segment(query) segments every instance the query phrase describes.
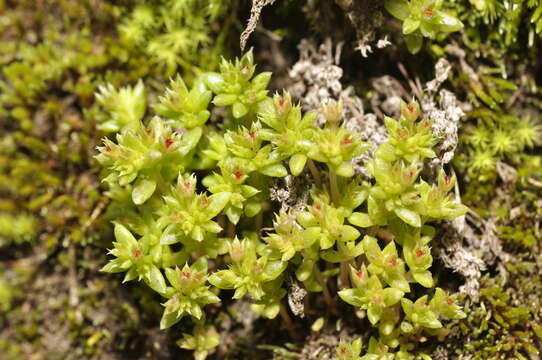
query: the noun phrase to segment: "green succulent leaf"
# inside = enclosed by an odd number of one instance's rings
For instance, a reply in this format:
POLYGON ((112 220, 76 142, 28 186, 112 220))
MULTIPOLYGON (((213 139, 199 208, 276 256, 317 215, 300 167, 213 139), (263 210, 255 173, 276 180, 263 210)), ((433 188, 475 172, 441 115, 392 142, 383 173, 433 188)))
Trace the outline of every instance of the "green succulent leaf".
POLYGON ((422 224, 420 215, 414 211, 406 208, 397 208, 399 209, 395 209, 395 214, 402 220, 406 223, 414 227, 421 227, 422 224))
POLYGON ((359 227, 365 228, 370 227, 374 225, 372 221, 370 216, 368 214, 357 212, 353 213, 347 218, 350 223, 359 227))
POLYGON ((386 0, 385 5, 386 10, 392 15, 398 19, 400 20, 404 20, 408 17, 410 12, 408 0, 386 0))
POLYGON ((156 187, 156 181, 148 179, 141 179, 136 182, 132 191, 132 199, 135 205, 140 205, 147 201, 151 197, 155 191, 156 187))
POLYGON ((161 271, 154 265, 150 265, 144 276, 145 280, 150 287, 157 292, 163 294, 166 290, 166 285, 164 277, 161 271))
POLYGON ((435 285, 434 284, 433 278, 431 272, 426 270, 426 271, 415 272, 411 272, 413 277, 418 283, 427 288, 431 288, 435 285))

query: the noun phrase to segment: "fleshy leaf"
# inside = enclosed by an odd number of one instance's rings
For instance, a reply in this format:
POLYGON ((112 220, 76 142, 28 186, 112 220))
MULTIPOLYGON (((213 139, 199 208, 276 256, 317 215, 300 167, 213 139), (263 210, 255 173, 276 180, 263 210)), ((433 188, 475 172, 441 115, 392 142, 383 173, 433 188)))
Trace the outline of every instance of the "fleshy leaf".
POLYGON ((153 180, 147 179, 143 179, 137 181, 132 191, 132 199, 135 205, 141 205, 151 197, 155 191, 157 183, 153 180))

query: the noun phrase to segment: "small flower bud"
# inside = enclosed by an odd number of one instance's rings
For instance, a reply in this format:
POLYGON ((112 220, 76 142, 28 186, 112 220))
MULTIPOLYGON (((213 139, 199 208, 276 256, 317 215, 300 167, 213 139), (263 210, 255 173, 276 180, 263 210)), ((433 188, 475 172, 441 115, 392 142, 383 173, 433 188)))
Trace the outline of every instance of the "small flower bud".
POLYGON ((241 261, 243 259, 245 251, 245 244, 243 243, 236 237, 234 240, 229 243, 229 252, 232 262, 237 263, 241 261))
POLYGON ((194 175, 192 174, 184 179, 182 175, 179 175, 178 179, 177 180, 177 188, 179 193, 184 197, 191 197, 195 192, 196 183, 196 179, 194 175))
POLYGON ((292 102, 290 94, 286 92, 282 96, 278 94, 275 95, 273 99, 275 106, 275 108, 279 116, 283 116, 287 115, 292 108, 292 102))
POLYGON ((401 176, 400 180, 403 187, 408 187, 412 185, 416 180, 418 176, 419 170, 414 166, 408 166, 410 167, 402 168, 401 171, 401 176))
POLYGON ((388 263, 393 267, 395 267, 399 265, 399 261, 396 256, 393 256, 388 259, 388 263))
POLYGON ((434 10, 432 6, 428 6, 423 12, 424 17, 428 20, 432 18, 434 14, 434 10))
POLYGON ((202 194, 200 197, 199 202, 200 200, 200 205, 204 207, 208 206, 209 204, 209 199, 207 195, 206 194, 202 194))
POLYGON ((185 264, 183 268, 180 270, 178 270, 179 276, 179 281, 182 289, 183 288, 188 288, 194 280, 192 272, 189 266, 185 264))
POLYGON ((359 270, 354 268, 355 267, 350 266, 350 275, 352 282, 356 287, 361 289, 366 287, 367 282, 369 277, 365 264, 363 264, 360 268, 359 270))
POLYGON ((446 193, 453 189, 456 180, 454 175, 450 176, 446 175, 446 174, 442 168, 439 172, 438 179, 438 187, 441 192, 446 193))
POLYGON ((284 212, 281 212, 280 215, 277 215, 274 225, 275 230, 280 233, 289 233, 293 231, 295 227, 294 218, 292 217, 288 214, 284 212))
POLYGON ((235 183, 240 183, 245 179, 246 175, 244 174, 239 170, 236 170, 232 173, 232 177, 235 183))
POLYGON ((322 112, 325 118, 327 123, 334 125, 338 125, 342 117, 343 111, 343 104, 342 99, 337 102, 333 100, 328 101, 326 104, 322 105, 322 112))
POLYGON ((414 100, 407 104, 405 102, 401 102, 401 113, 404 118, 408 121, 412 123, 417 120, 420 115, 420 106, 418 102, 414 100))

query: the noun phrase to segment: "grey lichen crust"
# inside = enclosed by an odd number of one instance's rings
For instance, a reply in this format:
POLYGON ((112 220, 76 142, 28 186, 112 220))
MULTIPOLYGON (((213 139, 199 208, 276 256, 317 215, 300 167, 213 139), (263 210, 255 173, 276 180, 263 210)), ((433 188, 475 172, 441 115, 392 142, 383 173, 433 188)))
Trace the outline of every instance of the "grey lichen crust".
POLYGON ((434 165, 441 165, 449 163, 452 159, 458 144, 458 133, 461 119, 466 114, 454 94, 446 89, 440 89, 441 85, 447 80, 451 69, 451 64, 444 58, 440 58, 435 66, 435 78, 425 84, 425 95, 422 99, 421 103, 423 111, 432 121, 433 131, 436 137, 440 140, 438 148, 439 152, 439 157, 433 160, 434 165))

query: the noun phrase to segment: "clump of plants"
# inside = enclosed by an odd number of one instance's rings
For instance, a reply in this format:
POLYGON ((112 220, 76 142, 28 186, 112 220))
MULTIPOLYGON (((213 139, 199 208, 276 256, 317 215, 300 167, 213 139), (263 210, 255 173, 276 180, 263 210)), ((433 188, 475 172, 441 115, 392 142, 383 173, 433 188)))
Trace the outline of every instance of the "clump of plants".
POLYGON ((267 88, 272 73, 257 73, 250 51, 235 62, 221 61, 219 71, 202 73, 189 88, 180 77, 173 78, 163 96, 145 112, 145 98, 135 88, 117 92, 110 88, 102 91, 116 107, 110 107, 110 128, 120 128, 113 138, 105 138, 96 158, 103 167, 103 180, 108 186, 107 194, 113 201, 110 209, 115 215, 115 241, 110 253, 113 257, 102 271, 124 274, 124 281, 141 280, 164 298, 161 328, 168 328, 185 318, 192 318, 195 333, 186 335, 179 345, 195 351, 197 359, 204 359, 218 342, 211 318, 207 319, 205 307, 227 297, 250 300, 254 311, 267 318, 283 317, 287 326, 291 326, 285 306, 286 276, 293 276, 314 296, 321 296, 331 310, 336 308, 337 297, 367 314, 373 335, 364 359, 372 359, 383 351, 402 359, 424 356, 416 345, 427 335, 446 335, 441 321, 466 317, 454 298, 438 287, 432 268, 431 242, 436 229, 430 224, 464 215, 466 208, 449 196, 456 180, 441 169, 435 178, 423 176, 424 161, 436 157, 434 149, 437 142, 430 120, 422 117, 418 103, 402 104, 400 119, 385 118, 390 140, 380 146, 367 166, 375 180, 369 182, 356 174, 351 161, 368 149, 358 133, 346 129, 342 124, 343 102, 327 102, 318 113, 303 113, 287 93, 269 96, 267 88), (311 177, 310 201, 299 211, 276 211, 268 190, 273 179, 287 177, 311 177), (319 127, 315 120, 320 115, 326 121, 319 127), (124 114, 140 114, 126 121, 124 114))
POLYGON ((13 243, 18 244, 34 240, 37 234, 38 222, 34 216, 22 213, 18 214, 0 213, 0 247, 13 243))
POLYGON ((121 37, 127 44, 134 45, 150 56, 151 61, 163 66, 167 73, 173 74, 179 65, 184 72, 199 72, 203 69, 213 68, 219 55, 225 51, 225 43, 228 37, 233 18, 224 21, 228 11, 233 11, 237 6, 237 0, 211 0, 191 0, 187 1, 171 0, 153 0, 155 1, 140 2, 135 7, 126 9, 119 30, 121 37), (220 22, 224 22, 224 26, 220 26, 220 22))
POLYGON ((84 235, 99 213, 91 216, 98 200, 98 183, 90 170, 93 161, 91 152, 98 137, 91 116, 86 117, 81 108, 90 113, 96 84, 106 79, 116 84, 134 75, 138 77, 147 75, 149 66, 137 61, 140 57, 113 40, 116 36, 106 32, 94 37, 97 28, 113 23, 115 6, 99 0, 94 11, 83 3, 58 0, 41 3, 23 0, 5 7, 5 11, 0 11, 0 19, 5 30, 0 38, 0 63, 2 75, 0 79, 0 126, 2 130, 0 141, 0 186, 2 222, 14 221, 21 226, 7 227, 2 232, 14 234, 2 238, 12 237, 27 238, 34 237, 39 217, 42 237, 50 248, 54 248, 64 234, 69 233, 70 240, 87 241, 84 235), (17 231, 28 234, 23 236, 16 235, 17 231), (123 71, 117 71, 117 66, 123 67, 123 71), (19 26, 22 18, 25 26, 19 26))
POLYGON ((454 352, 458 355, 469 356, 473 359, 527 359, 531 356, 538 356, 542 337, 542 328, 540 324, 540 281, 539 268, 536 262, 536 256, 523 256, 523 259, 516 259, 505 264, 509 277, 506 281, 498 277, 485 276, 481 281, 480 298, 466 300, 465 311, 467 315, 465 320, 454 325, 451 329, 449 351, 454 352))
POLYGON ((118 41, 115 18, 119 5, 108 1, 85 1, 55 0, 40 2, 25 0, 8 2, 0 0, 0 275, 0 358, 5 359, 22 359, 34 356, 48 358, 96 358, 118 352, 126 352, 136 337, 133 329, 142 325, 132 298, 128 302, 122 300, 124 289, 105 300, 100 294, 107 289, 117 291, 114 283, 97 272, 96 263, 102 263, 103 249, 100 245, 99 226, 105 202, 99 191, 93 155, 96 143, 102 135, 95 127, 94 93, 97 86, 105 81, 118 85, 147 76, 151 67, 146 57, 118 41), (110 308, 112 303, 117 310, 118 315, 107 314, 112 321, 103 321, 102 309, 110 308))
POLYGON ((460 15, 469 26, 469 32, 474 35, 474 29, 480 29, 486 26, 495 30, 490 33, 490 40, 495 43, 501 43, 505 46, 513 46, 517 40, 521 29, 526 31, 529 46, 533 46, 536 42, 536 38, 539 37, 542 31, 542 2, 537 0, 501 1, 493 0, 454 0, 449 1, 450 5, 458 9, 460 15))
POLYGON ((422 46, 424 37, 432 39, 441 38, 447 34, 461 30, 463 27, 463 23, 449 11, 445 11, 442 7, 444 2, 440 0, 386 0, 385 5, 386 10, 396 18, 402 21, 402 31, 405 36, 405 42, 408 48, 411 53, 418 53, 422 46))
POLYGON ((189 350, 195 358, 264 359, 270 349, 277 358, 363 359, 534 358, 541 347, 539 230, 540 210, 540 100, 538 48, 542 23, 541 0, 366 0, 252 1, 252 9, 236 0, 158 0, 133 2, 100 0, 0 1, 0 354, 8 359, 133 357, 133 353, 164 360, 189 350), (453 70, 436 77, 453 92, 461 107, 447 107, 446 93, 433 98, 443 117, 450 117, 449 111, 466 112, 458 134, 445 133, 458 148, 454 162, 435 170, 442 136, 414 102, 403 104, 393 120, 380 112, 395 113, 410 88, 423 101, 422 86, 431 57, 446 57, 453 70), (442 234, 440 223, 466 214, 457 192, 470 207, 465 229, 454 228, 467 246, 468 256, 483 257, 487 269, 474 296, 450 295, 458 285, 435 259, 434 240, 442 234), (332 37, 307 66, 321 69, 295 83, 286 74, 297 41, 302 54, 308 41, 332 37), (305 81, 323 97, 340 96, 345 101, 327 101, 315 112, 303 111, 287 92, 268 93, 273 86, 305 86, 305 81), (271 73, 258 73, 251 52, 232 62, 221 59, 238 48, 237 34, 244 26, 238 15, 246 16, 259 59, 278 73, 270 87, 271 73), (351 130, 371 116, 377 126, 385 125, 389 139, 376 150, 361 140, 372 137, 351 130), (371 41, 388 59, 376 55, 357 67, 356 54, 369 55, 371 41), (374 74, 391 74, 397 66, 408 82, 386 76, 367 83, 374 74), (416 61, 403 61, 402 43, 413 53, 424 52, 416 61), (113 219, 115 243, 100 228, 113 219), (338 80, 344 73, 354 87, 344 87, 338 80), (404 39, 387 38, 394 29, 405 34, 404 39), (177 73, 164 90, 162 79, 177 73), (301 13, 315 27, 307 31, 301 13), (264 22, 258 25, 259 14, 265 6, 264 22), (98 156, 94 147, 105 134, 98 156), (119 288, 117 280, 132 283, 119 288), (120 278, 99 273, 119 273, 120 278))
MULTIPOLYGON (((460 58, 460 66, 455 65, 456 75, 450 79, 454 86, 458 87, 472 106, 466 114, 465 122, 461 127, 458 140, 460 149, 452 163, 472 182, 466 183, 467 189, 472 188, 479 192, 488 183, 494 184, 498 177, 507 182, 514 182, 517 178, 524 182, 539 172, 539 158, 536 154, 535 148, 540 145, 542 138, 542 129, 537 114, 536 106, 529 105, 537 102, 538 95, 535 89, 534 79, 527 78, 522 82, 504 78, 508 68, 495 66, 478 66, 474 69, 468 64, 475 60, 460 49, 449 47, 447 51, 460 58)), ((489 55, 482 50, 483 55, 489 55)))
MULTIPOLYGON (((531 158, 528 151, 540 143, 542 132, 542 127, 534 121, 528 118, 519 118, 515 116, 499 114, 499 118, 491 117, 478 118, 477 125, 469 125, 465 130, 462 142, 464 153, 457 158, 457 163, 461 169, 465 169, 472 179, 483 182, 494 179, 497 175, 499 163, 505 162, 511 165, 520 166, 525 163, 529 163, 531 158)), ((488 116, 495 113, 487 111, 488 116)))

